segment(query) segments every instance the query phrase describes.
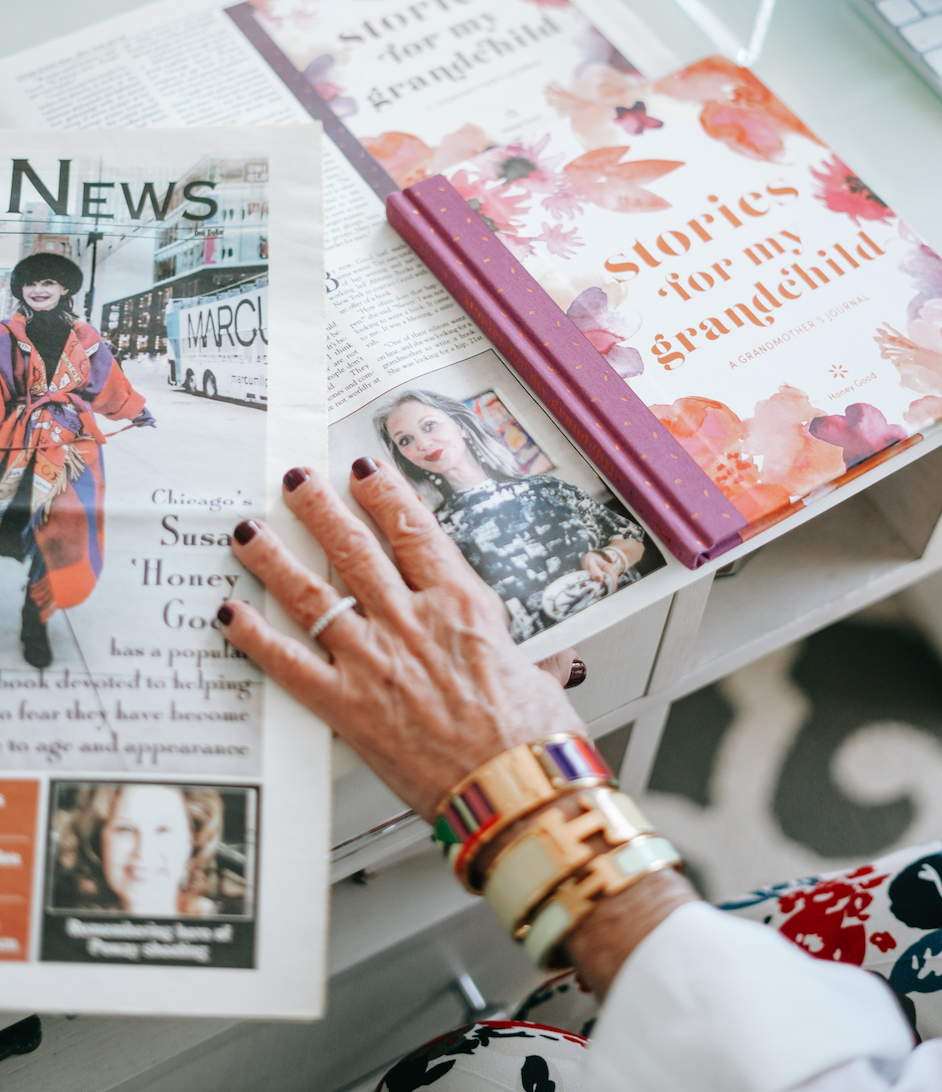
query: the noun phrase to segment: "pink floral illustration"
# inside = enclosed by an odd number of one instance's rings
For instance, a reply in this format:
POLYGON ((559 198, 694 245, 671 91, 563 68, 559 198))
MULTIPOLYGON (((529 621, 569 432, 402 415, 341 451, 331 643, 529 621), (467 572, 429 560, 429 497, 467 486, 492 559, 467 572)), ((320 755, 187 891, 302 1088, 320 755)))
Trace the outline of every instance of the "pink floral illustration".
POLYGON ((334 57, 329 54, 322 54, 307 65, 301 73, 328 104, 335 115, 339 117, 351 116, 357 113, 357 102, 351 97, 343 95, 341 87, 334 81, 336 64, 334 57))
POLYGON ((503 185, 515 184, 533 194, 552 194, 559 185, 555 172, 564 157, 560 155, 540 159, 550 139, 547 133, 537 144, 527 144, 521 141, 514 142, 508 145, 491 148, 477 156, 476 165, 489 179, 503 185))
POLYGON ((492 230, 510 235, 516 236, 523 224, 522 218, 530 203, 526 194, 514 194, 506 192, 506 187, 488 186, 485 178, 480 176, 473 177, 467 169, 462 169, 452 176, 450 180, 455 189, 482 218, 492 230))
POLYGON ((874 406, 864 403, 848 405, 845 414, 816 417, 809 425, 811 435, 842 448, 844 463, 848 470, 896 443, 908 438, 908 431, 901 426, 889 424, 883 414, 874 406))
POLYGON ((399 185, 404 188, 454 165, 477 155, 491 143, 481 129, 472 125, 467 125, 454 133, 446 135, 438 147, 430 147, 418 137, 411 134, 398 132, 385 132, 376 137, 362 137, 362 144, 399 185))
POLYGON ((942 418, 942 397, 934 395, 929 395, 912 402, 904 415, 904 420, 913 430, 918 430, 936 422, 942 418))
MULTIPOLYGON (((502 241, 522 259, 535 254, 535 244, 544 244, 551 255, 567 260, 584 244, 575 227, 563 228, 562 219, 574 220, 589 202, 616 212, 636 212, 670 207, 670 203, 644 186, 682 165, 679 161, 658 160, 621 161, 630 149, 625 144, 587 153, 559 169, 560 156, 544 156, 551 137, 547 135, 534 143, 517 142, 487 149, 449 179, 460 194, 494 231, 502 233, 502 241), (523 235, 532 198, 544 194, 541 204, 557 223, 542 223, 540 234, 523 235)), ((400 139, 398 144, 388 141, 381 148, 376 142, 366 145, 396 178, 405 171, 418 171, 417 164, 428 162, 428 148, 423 151, 400 139)))
POLYGON ((566 311, 568 316, 589 341, 624 380, 643 373, 643 361, 637 349, 620 343, 633 336, 641 326, 640 314, 633 310, 627 313, 609 310, 607 294, 601 287, 590 287, 578 295, 566 311))
POLYGON ((919 239, 904 222, 899 221, 900 236, 912 245, 900 264, 900 269, 914 280, 917 293, 907 306, 907 327, 905 335, 886 322, 878 329, 873 339, 879 347, 881 357, 892 362, 898 373, 901 386, 922 396, 912 402, 903 416, 910 429, 920 429, 942 419, 942 259, 919 239))
POLYGON ((260 17, 274 28, 278 29, 289 28, 293 30, 315 28, 321 19, 312 5, 306 5, 295 0, 250 0, 251 5, 260 17))
POLYGON ((543 221, 541 234, 534 239, 545 244, 549 252, 555 256, 565 259, 572 257, 575 253, 575 248, 584 245, 575 228, 566 229, 559 224, 549 225, 543 221))
POLYGON ((899 229, 902 236, 914 244, 900 263, 900 270, 912 279, 917 289, 917 295, 911 300, 907 310, 907 319, 911 321, 919 316, 919 311, 924 304, 932 300, 942 299, 942 258, 912 234, 907 225, 900 220, 899 229))
POLYGON ((625 127, 616 123, 619 119, 618 109, 630 110, 639 99, 638 90, 645 85, 637 73, 623 71, 609 64, 594 63, 582 66, 568 89, 557 83, 550 84, 546 90, 547 100, 560 116, 570 119, 573 132, 585 148, 592 149, 614 144, 624 137, 625 127))
POLYGON ((445 135, 440 144, 433 149, 428 174, 437 174, 446 169, 476 156, 493 143, 482 129, 472 124, 466 124, 454 132, 445 135))
MULTIPOLYGON (((814 489, 841 476, 848 467, 848 424, 844 418, 826 418, 811 404, 805 392, 785 384, 773 396, 756 404, 753 417, 743 421, 723 403, 696 397, 681 398, 669 406, 651 406, 652 411, 750 524, 787 508, 794 498, 805 496, 814 489), (841 428, 826 423, 840 420, 841 428)), ((869 417, 863 423, 850 421, 850 429, 856 437, 863 428, 867 443, 858 444, 851 457, 870 445, 864 458, 907 436, 898 426, 887 426, 881 417, 882 432, 869 417)))
POLYGON ((419 138, 408 133, 388 132, 376 137, 364 137, 361 141, 367 150, 381 165, 400 187, 404 188, 421 180, 429 174, 427 168, 432 156, 432 149, 419 138))
POLYGON ((734 152, 758 160, 773 160, 784 150, 783 136, 790 133, 799 134, 818 143, 822 142, 750 72, 719 56, 712 56, 655 82, 655 90, 681 100, 702 103, 701 124, 708 135, 723 142, 734 152))
POLYGON ((920 307, 915 318, 909 323, 908 328, 909 335, 916 343, 937 354, 942 354, 942 298, 928 300, 920 307))
POLYGON ((644 188, 644 184, 654 181, 684 164, 680 161, 648 160, 620 162, 629 150, 628 146, 602 148, 589 152, 566 165, 562 170, 563 178, 590 202, 610 211, 623 212, 648 212, 672 207, 666 199, 644 188))
POLYGON ((888 222, 895 215, 881 199, 834 154, 830 159, 822 162, 820 171, 811 169, 811 173, 821 184, 821 190, 814 195, 832 211, 846 214, 858 227, 861 220, 888 222))
POLYGON ((784 143, 777 127, 770 123, 762 111, 721 103, 710 102, 704 105, 701 115, 701 123, 707 134, 740 153, 759 160, 774 160, 784 149, 784 143))
POLYGON ((881 358, 892 361, 899 374, 901 385, 905 388, 926 395, 942 395, 942 299, 928 300, 919 308, 916 318, 908 324, 906 337, 887 323, 878 329, 874 339, 880 349, 881 358))
POLYGON ((642 135, 645 129, 654 129, 663 127, 664 122, 647 115, 645 103, 639 100, 630 108, 615 106, 615 123, 627 133, 634 135, 642 135))
POLYGON ((805 392, 789 385, 782 385, 776 394, 756 404, 753 417, 745 421, 747 436, 742 450, 752 455, 761 456, 762 464, 761 482, 783 486, 791 496, 802 496, 843 474, 845 469, 841 448, 812 435, 809 424, 821 415, 821 411, 811 404, 805 392))
POLYGON ((751 523, 790 504, 790 495, 786 488, 778 484, 761 482, 758 467, 753 457, 743 451, 748 429, 736 414, 721 402, 698 397, 684 397, 669 405, 651 405, 651 410, 743 516, 751 523))
POLYGON ((501 242, 521 261, 536 254, 536 250, 533 244, 534 240, 527 237, 504 233, 501 236, 501 242))
POLYGON ((580 191, 574 187, 563 185, 560 189, 542 200, 541 204, 556 220, 561 220, 564 216, 569 219, 574 219, 583 212, 585 201, 580 191))

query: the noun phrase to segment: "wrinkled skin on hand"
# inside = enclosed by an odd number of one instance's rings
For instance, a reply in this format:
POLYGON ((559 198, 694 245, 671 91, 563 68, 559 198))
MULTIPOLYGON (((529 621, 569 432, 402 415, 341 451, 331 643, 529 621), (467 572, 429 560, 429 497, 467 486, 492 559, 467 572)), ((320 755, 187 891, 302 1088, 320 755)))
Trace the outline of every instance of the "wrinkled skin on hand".
MULTIPOLYGON (((398 471, 383 464, 359 481, 351 475, 351 489, 358 503, 372 516, 394 550, 399 571, 370 532, 327 483, 312 472, 284 497, 288 506, 318 540, 341 578, 357 599, 362 613, 346 610, 319 637, 331 655, 328 663, 308 645, 278 632, 250 605, 229 600, 230 621, 222 627, 227 639, 339 734, 398 796, 428 821, 450 788, 486 760, 518 744, 560 731, 585 733, 586 729, 562 691, 575 653, 571 650, 547 661, 545 671, 527 661, 508 634, 502 600, 477 576, 398 471)), ((241 564, 258 577, 299 624, 307 629, 340 599, 338 592, 300 564, 268 527, 256 523, 257 531, 246 543, 232 545, 241 564)))

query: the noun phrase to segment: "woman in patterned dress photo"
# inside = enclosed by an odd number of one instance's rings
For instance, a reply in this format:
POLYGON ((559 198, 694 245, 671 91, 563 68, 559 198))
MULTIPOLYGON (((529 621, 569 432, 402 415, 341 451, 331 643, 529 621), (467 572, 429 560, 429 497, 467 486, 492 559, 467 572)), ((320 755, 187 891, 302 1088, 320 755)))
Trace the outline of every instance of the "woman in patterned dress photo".
POLYGON ((54 659, 47 632, 48 619, 57 610, 79 605, 92 593, 103 567, 104 535, 104 472, 100 446, 106 441, 94 419, 97 413, 114 420, 130 420, 134 426, 156 425, 143 399, 133 388, 97 331, 74 313, 74 299, 84 277, 78 265, 60 253, 35 253, 21 260, 12 271, 11 290, 18 303, 16 313, 0 324, 0 397, 3 403, 3 421, 0 427, 0 554, 29 565, 21 632, 24 659, 35 668, 47 668, 54 659))
POLYGON ((464 403, 436 392, 414 389, 401 392, 374 414, 375 429, 400 470, 416 486, 442 526, 477 573, 502 597, 509 612, 511 633, 518 643, 596 600, 640 578, 638 567, 647 546, 640 525, 606 506, 576 486, 546 473, 526 476, 489 424, 464 403))

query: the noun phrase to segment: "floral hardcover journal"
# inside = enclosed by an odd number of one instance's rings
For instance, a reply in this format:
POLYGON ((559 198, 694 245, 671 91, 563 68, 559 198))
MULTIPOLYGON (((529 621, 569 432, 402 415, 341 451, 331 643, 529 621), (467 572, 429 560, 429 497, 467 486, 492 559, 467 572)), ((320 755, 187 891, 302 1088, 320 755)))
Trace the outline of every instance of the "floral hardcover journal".
POLYGON ((750 537, 881 458, 912 444, 942 416, 942 259, 750 72, 713 56, 652 83, 633 72, 587 70, 586 78, 546 92, 561 121, 514 143, 490 148, 442 175, 426 179, 389 198, 389 221, 412 243, 609 477, 684 563, 694 566, 750 537))

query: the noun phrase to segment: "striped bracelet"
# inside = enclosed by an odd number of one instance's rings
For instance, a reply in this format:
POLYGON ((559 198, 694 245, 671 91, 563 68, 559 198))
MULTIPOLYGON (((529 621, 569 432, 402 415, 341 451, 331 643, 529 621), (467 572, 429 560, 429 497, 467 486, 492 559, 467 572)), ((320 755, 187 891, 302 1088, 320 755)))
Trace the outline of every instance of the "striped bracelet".
POLYGON ((481 849, 513 823, 546 803, 576 790, 601 786, 617 787, 617 779, 589 739, 570 733, 558 733, 540 740, 517 746, 486 762, 459 783, 438 807, 434 823, 434 837, 447 853, 457 876, 468 890, 476 894, 484 893, 479 878, 473 875, 473 863, 481 849))

